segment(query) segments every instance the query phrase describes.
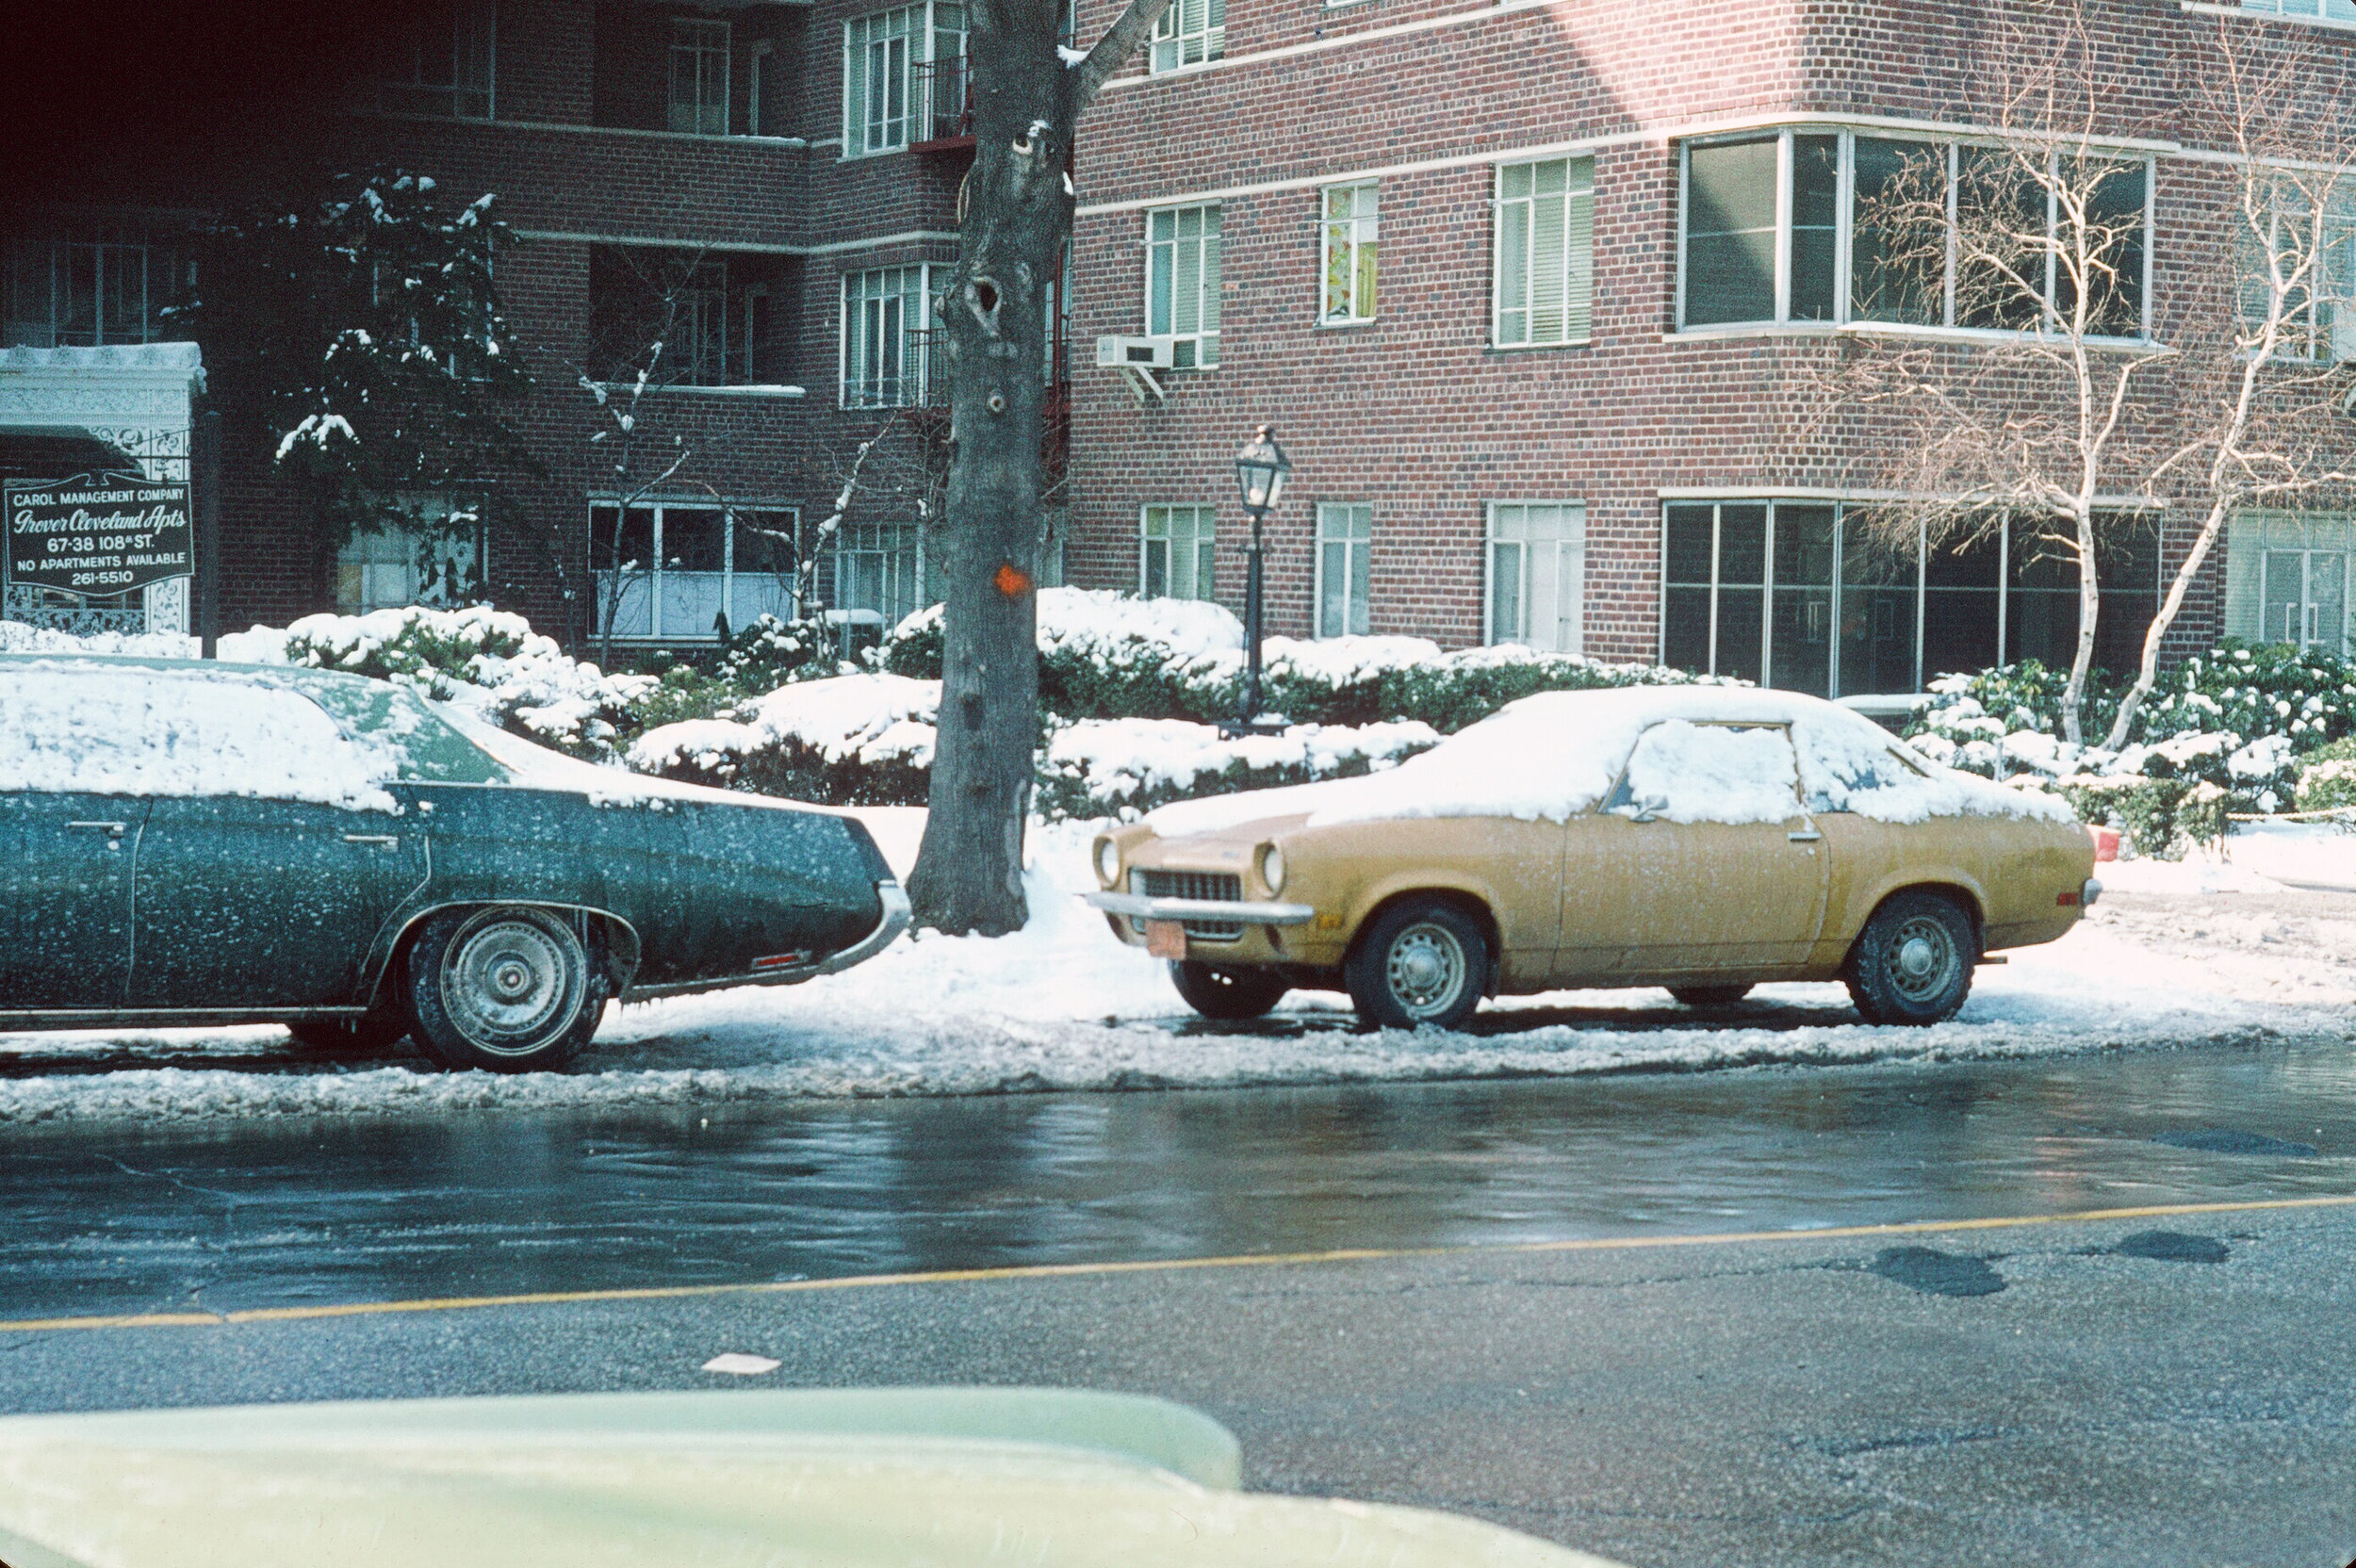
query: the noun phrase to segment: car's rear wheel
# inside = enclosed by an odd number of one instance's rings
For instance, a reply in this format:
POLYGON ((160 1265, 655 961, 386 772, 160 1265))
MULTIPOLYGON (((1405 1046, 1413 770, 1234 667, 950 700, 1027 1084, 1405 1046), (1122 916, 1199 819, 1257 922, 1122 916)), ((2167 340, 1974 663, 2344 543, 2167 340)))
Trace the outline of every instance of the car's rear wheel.
POLYGON ((1716 1008, 1729 1006, 1742 1000, 1754 988, 1748 984, 1727 984, 1724 985, 1681 986, 1667 988, 1671 996, 1684 1005, 1698 1008, 1716 1008))
POLYGON ((1958 1011, 1968 995, 1979 952, 1971 916, 1952 898, 1931 891, 1907 891, 1891 896, 1868 922, 1852 952, 1845 978, 1854 1004, 1867 1021, 1878 1024, 1925 1025, 1944 1021, 1958 1011))
POLYGON ((538 908, 495 906, 430 916, 408 949, 406 967, 409 998, 419 1044, 446 1067, 506 1072, 550 1070, 564 1065, 587 1043, 601 1018, 607 988, 591 952, 595 927, 578 927, 567 918, 538 908))
POLYGON ((1182 998, 1198 1013, 1214 1020, 1248 1020, 1265 1015, 1283 999, 1289 988, 1277 977, 1255 970, 1220 968, 1194 960, 1172 960, 1168 964, 1172 982, 1182 998))
POLYGON ((412 1021, 401 1006, 380 1004, 360 1018, 307 1019, 291 1021, 286 1026, 295 1042, 304 1050, 324 1054, 372 1054, 388 1049, 412 1033, 412 1021))
POLYGON ((1345 981, 1362 1020, 1379 1028, 1411 1029, 1424 1024, 1449 1030, 1460 1026, 1477 1008, 1486 986, 1491 957, 1488 938, 1479 923, 1459 907, 1441 900, 1417 898, 1396 904, 1377 917, 1361 937, 1345 966, 1345 981))

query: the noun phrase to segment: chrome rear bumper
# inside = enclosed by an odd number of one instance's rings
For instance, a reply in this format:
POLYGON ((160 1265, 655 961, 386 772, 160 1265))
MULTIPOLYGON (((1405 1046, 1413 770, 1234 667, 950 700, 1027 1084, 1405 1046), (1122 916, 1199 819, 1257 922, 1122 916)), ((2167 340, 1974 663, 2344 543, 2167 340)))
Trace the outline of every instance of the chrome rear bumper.
POLYGON ((882 912, 877 925, 859 941, 815 962, 767 971, 630 988, 621 1000, 630 1002, 752 985, 770 986, 795 984, 854 967, 879 953, 908 928, 911 918, 910 903, 904 890, 895 881, 875 883, 882 912))

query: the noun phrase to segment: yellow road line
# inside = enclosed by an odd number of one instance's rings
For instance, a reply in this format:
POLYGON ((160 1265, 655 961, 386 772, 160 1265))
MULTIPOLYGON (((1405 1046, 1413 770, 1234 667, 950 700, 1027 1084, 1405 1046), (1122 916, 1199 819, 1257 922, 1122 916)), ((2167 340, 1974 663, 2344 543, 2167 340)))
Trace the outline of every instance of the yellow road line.
POLYGON ((2144 1206, 1991 1217, 1892 1223, 1808 1230, 1592 1238, 1424 1248, 1368 1248, 1174 1259, 1057 1264, 859 1275, 826 1279, 623 1288, 392 1300, 221 1312, 159 1313, 0 1320, 0 1332, 200 1327, 506 1307, 815 1292, 906 1285, 1099 1276, 1200 1269, 1268 1267, 1459 1256, 1497 1256, 1869 1238, 2109 1221, 2356 1206, 2356 1195, 2144 1206))

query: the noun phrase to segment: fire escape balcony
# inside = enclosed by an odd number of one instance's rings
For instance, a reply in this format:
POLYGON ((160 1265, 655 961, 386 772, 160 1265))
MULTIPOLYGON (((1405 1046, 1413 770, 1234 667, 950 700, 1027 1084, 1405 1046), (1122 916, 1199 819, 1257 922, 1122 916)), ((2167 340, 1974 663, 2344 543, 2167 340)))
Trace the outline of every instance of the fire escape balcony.
POLYGON ((966 57, 960 55, 913 65, 917 115, 910 131, 909 151, 920 154, 943 153, 973 149, 975 143, 971 75, 966 57))

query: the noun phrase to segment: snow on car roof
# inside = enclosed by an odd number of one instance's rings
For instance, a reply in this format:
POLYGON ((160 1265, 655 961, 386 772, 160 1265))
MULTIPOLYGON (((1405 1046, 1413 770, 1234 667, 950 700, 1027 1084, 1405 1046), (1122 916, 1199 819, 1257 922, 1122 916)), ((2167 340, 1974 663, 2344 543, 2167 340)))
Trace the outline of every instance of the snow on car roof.
MULTIPOLYGON (((1162 835, 1216 832, 1277 817, 1306 816, 1308 826, 1413 818, 1493 817, 1565 822, 1600 805, 1645 729, 1660 723, 1789 725, 1798 756, 1799 782, 1811 810, 1848 810, 1884 821, 1913 822, 1942 815, 1998 815, 2070 821, 2070 808, 2058 799, 1948 770, 1902 751, 1890 736, 1866 718, 1827 701, 1793 693, 1729 687, 1633 687, 1596 691, 1542 693, 1520 700, 1392 770, 1358 777, 1176 803, 1153 811, 1146 820, 1162 835)), ((1684 815, 1690 820, 1755 821, 1755 804, 1744 792, 1731 791, 1684 815)))

